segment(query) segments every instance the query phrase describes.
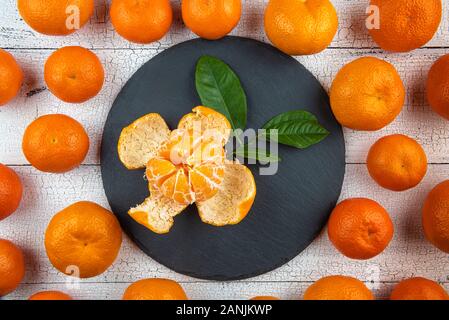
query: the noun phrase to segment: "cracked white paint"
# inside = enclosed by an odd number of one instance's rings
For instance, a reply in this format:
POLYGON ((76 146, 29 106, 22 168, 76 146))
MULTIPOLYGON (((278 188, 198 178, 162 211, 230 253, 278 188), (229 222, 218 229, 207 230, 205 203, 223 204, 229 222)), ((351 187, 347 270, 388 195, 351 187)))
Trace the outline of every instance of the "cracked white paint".
MULTIPOLYGON (((274 295, 288 299, 298 299, 311 282, 328 274, 348 274, 365 281, 372 281, 373 269, 379 268, 379 276, 372 285, 378 297, 386 297, 396 281, 413 276, 423 276, 442 282, 449 290, 449 271, 448 256, 431 246, 423 237, 420 220, 420 211, 424 197, 435 184, 449 177, 449 123, 432 113, 425 99, 425 79, 431 64, 442 55, 449 53, 447 42, 449 38, 449 2, 444 0, 443 21, 438 33, 426 48, 403 54, 389 54, 376 49, 363 27, 363 13, 369 1, 333 0, 339 14, 340 28, 331 48, 317 55, 298 58, 321 82, 327 90, 338 69, 349 61, 364 55, 372 55, 388 60, 396 66, 407 88, 407 101, 404 110, 394 123, 374 134, 345 130, 348 163, 342 198, 360 196, 374 198, 387 208, 395 223, 395 235, 391 244, 383 254, 369 261, 356 261, 345 258, 334 249, 324 232, 303 253, 283 267, 261 276, 241 282, 222 283, 201 281, 177 274, 158 264, 141 252, 129 239, 125 238, 120 254, 115 264, 105 273, 95 278, 81 281, 79 290, 66 290, 67 277, 56 271, 49 263, 43 245, 44 231, 53 214, 72 203, 81 200, 91 200, 108 207, 101 182, 99 164, 99 146, 103 125, 114 98, 129 78, 142 64, 165 48, 194 37, 180 22, 179 1, 174 1, 176 20, 169 35, 159 42, 144 46, 130 44, 122 39, 114 32, 106 14, 107 1, 97 1, 96 13, 88 27, 68 37, 46 37, 33 32, 20 18, 16 9, 16 0, 3 0, 0 16, 0 47, 7 48, 17 57, 26 75, 25 83, 19 97, 13 103, 0 109, 0 162, 13 165, 25 183, 24 199, 20 208, 12 217, 0 222, 0 238, 12 239, 24 249, 27 257, 27 274, 23 285, 7 298, 25 298, 39 290, 59 289, 67 291, 77 298, 92 299, 119 299, 129 282, 148 277, 168 277, 182 282, 190 298, 203 298, 246 299, 256 295, 274 295), (56 175, 41 173, 28 166, 21 150, 21 139, 26 126, 38 116, 50 113, 64 113, 77 119, 86 127, 91 139, 91 149, 84 166, 64 175, 56 175), (431 164, 427 176, 417 188, 403 193, 395 193, 381 189, 370 179, 364 164, 366 155, 368 148, 377 138, 390 133, 403 133, 418 139, 426 151, 431 164), (65 45, 81 45, 94 49, 104 64, 106 72, 105 86, 98 96, 83 105, 70 105, 57 100, 45 87, 43 79, 43 64, 54 49, 65 45)), ((244 17, 234 34, 266 41, 263 31, 263 11, 266 0, 246 0, 244 4, 244 17)))

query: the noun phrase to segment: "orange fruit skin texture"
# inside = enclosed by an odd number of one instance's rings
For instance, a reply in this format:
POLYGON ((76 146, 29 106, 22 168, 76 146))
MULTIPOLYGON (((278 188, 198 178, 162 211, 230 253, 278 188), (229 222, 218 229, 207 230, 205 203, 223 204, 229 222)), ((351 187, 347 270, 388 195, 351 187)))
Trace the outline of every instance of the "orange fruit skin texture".
POLYGON ((371 0, 371 5, 378 6, 380 13, 380 29, 370 29, 369 32, 375 42, 384 50, 396 52, 407 52, 421 47, 431 40, 434 35, 437 31, 441 21, 442 13, 442 5, 441 0, 371 0))
POLYGON ((435 246, 444 252, 449 253, 449 180, 446 180, 435 187, 428 195, 425 201, 422 211, 422 222, 426 238, 435 246))
POLYGON ((81 124, 75 120, 65 115, 59 114, 41 116, 31 123, 25 131, 23 138, 22 147, 25 157, 34 167, 43 172, 60 173, 69 171, 80 165, 85 158, 89 148, 89 137, 81 124))
POLYGON ((449 120, 449 80, 447 76, 449 73, 449 55, 444 55, 434 63, 429 72, 427 82, 427 95, 428 101, 433 110, 441 116, 449 120))
POLYGON ((131 284, 125 291, 123 296, 123 300, 186 300, 188 299, 182 287, 176 282, 171 280, 163 279, 144 279, 131 284))
POLYGON ((291 55, 308 55, 317 53, 322 51, 329 46, 337 32, 338 26, 338 18, 336 10, 329 0, 270 0, 266 9, 264 21, 266 34, 272 43, 279 49, 285 53, 291 55))
POLYGON ((0 48, 0 106, 6 105, 9 102, 16 97, 19 92, 23 82, 23 73, 20 67, 15 59, 11 54, 4 50, 0 48))
POLYGON ((58 98, 65 102, 72 103, 82 103, 96 96, 102 89, 104 82, 104 70, 102 64, 97 56, 90 50, 77 46, 69 46, 57 50, 47 59, 44 69, 44 77, 49 90, 58 98))
POLYGON ((421 277, 417 277, 404 280, 397 284, 393 290, 390 296, 390 300, 449 300, 449 296, 442 286, 435 282, 421 277))
POLYGON ((34 294, 30 296, 28 300, 44 300, 48 301, 53 300, 53 301, 62 300, 73 300, 72 297, 62 292, 58 291, 42 291, 44 292, 39 292, 34 294))
POLYGON ((373 200, 362 198, 346 199, 338 204, 331 214, 328 224, 328 235, 330 240, 337 249, 344 255, 350 258, 363 260, 373 258, 382 252, 388 245, 393 237, 394 227, 388 213, 383 207, 373 200))
POLYGON ((249 300, 258 301, 258 300, 265 301, 276 300, 280 300, 279 298, 272 296, 257 296, 252 298, 249 300))
POLYGON ((216 40, 225 36, 229 33, 236 27, 240 20, 242 11, 242 7, 241 0, 182 0, 182 17, 184 22, 189 29, 197 35, 202 38, 210 40, 216 40))
POLYGON ((79 8, 79 26, 80 28, 87 23, 94 12, 94 0, 22 0, 18 0, 18 9, 22 17, 27 24, 37 32, 47 35, 55 35, 59 36, 68 35, 74 33, 77 29, 68 28, 67 24, 67 20, 69 17, 69 26, 72 21, 70 18, 73 13, 71 6, 79 8))
POLYGON ((425 152, 418 142, 404 135, 397 134, 384 137, 378 140, 371 148, 368 154, 367 161, 367 167, 370 175, 379 185, 387 189, 395 191, 402 191, 410 189, 418 185, 422 180, 426 174, 427 170, 427 157, 425 152))
POLYGON ((115 260, 120 250, 122 239, 122 232, 118 221, 112 213, 97 204, 87 201, 83 201, 74 204, 66 208, 55 215, 50 222, 45 233, 45 246, 48 257, 50 261, 56 269, 63 273, 81 278, 90 278, 101 274, 109 268, 115 260), (79 270, 79 274, 76 274, 75 268, 79 270))
POLYGON ((22 250, 10 241, 4 239, 0 239, 0 297, 4 296, 14 291, 19 285, 23 279, 25 272, 25 265, 24 256, 22 250))
POLYGON ((23 191, 23 187, 20 179, 16 172, 12 169, 0 163, 0 221, 5 219, 17 210, 20 204, 22 197, 23 191))
POLYGON ((364 283, 357 279, 345 276, 329 276, 320 279, 310 286, 306 291, 304 295, 304 300, 374 300, 374 297, 371 291, 366 287, 364 283))
POLYGON ((393 65, 383 60, 372 57, 364 57, 355 60, 344 66, 337 74, 332 84, 330 91, 330 99, 332 111, 340 124, 351 129, 367 131, 375 131, 380 129, 391 123, 399 114, 403 107, 405 99, 405 89, 401 79, 393 65))
POLYGON ((169 0, 142 0, 138 1, 132 0, 113 0, 111 4, 110 11, 111 21, 116 31, 124 38, 134 43, 145 44, 160 40, 170 29, 173 19, 173 11, 169 0))

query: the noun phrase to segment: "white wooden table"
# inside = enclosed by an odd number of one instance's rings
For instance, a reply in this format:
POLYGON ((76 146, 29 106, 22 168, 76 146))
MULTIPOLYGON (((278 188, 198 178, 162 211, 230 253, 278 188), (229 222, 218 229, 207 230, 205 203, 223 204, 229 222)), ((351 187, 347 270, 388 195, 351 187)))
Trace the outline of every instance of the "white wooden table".
MULTIPOLYGON (((10 166, 20 174, 25 186, 24 198, 20 208, 12 217, 0 222, 0 237, 12 240, 24 249, 27 262, 27 271, 23 284, 7 298, 22 299, 39 290, 60 289, 80 299, 120 299, 125 287, 134 281, 148 277, 164 277, 180 281, 191 299, 246 299, 256 295, 274 295, 286 299, 298 299, 312 282, 324 276, 334 274, 352 275, 366 282, 379 298, 387 297, 393 285, 402 279, 419 275, 438 281, 449 290, 449 256, 432 247, 424 238, 422 233, 420 211, 425 195, 439 182, 449 178, 449 123, 431 112, 425 97, 425 81, 430 66, 438 57, 449 52, 449 0, 444 0, 443 21, 438 33, 426 47, 404 54, 388 54, 377 48, 368 35, 364 25, 364 13, 369 0, 332 0, 340 17, 339 31, 330 48, 317 55, 298 58, 328 89, 337 71, 346 63, 360 56, 370 55, 388 60, 396 66, 407 88, 407 101, 402 113, 393 124, 378 132, 368 133, 345 130, 347 171, 341 199, 359 196, 375 199, 388 209, 395 223, 395 233, 393 241, 384 253, 369 261, 355 261, 347 259, 335 250, 324 233, 305 251, 286 265, 270 273, 243 281, 224 283, 198 280, 175 273, 149 258, 125 237, 119 257, 111 268, 101 276, 75 283, 52 267, 46 256, 43 243, 44 232, 49 221, 54 214, 68 205, 79 200, 92 200, 108 208, 100 177, 99 144, 105 119, 115 97, 132 74, 145 62, 168 47, 194 37, 181 23, 179 0, 173 1, 176 19, 170 33, 161 41, 146 46, 133 45, 120 38, 113 30, 107 14, 110 1, 96 0, 96 12, 90 24, 75 34, 67 37, 47 37, 32 31, 21 19, 16 8, 16 0, 2 0, 0 12, 0 47, 8 50, 16 57, 24 70, 26 78, 21 94, 13 103, 0 109, 0 162, 10 166), (88 157, 80 168, 63 175, 41 173, 29 165, 21 152, 21 140, 25 127, 37 117, 49 113, 61 113, 69 115, 82 122, 91 137, 91 147, 88 157), (80 45, 92 49, 101 59, 106 69, 106 84, 97 97, 82 105, 72 105, 61 102, 46 90, 43 74, 44 61, 56 49, 68 45, 80 45), (386 191, 375 184, 368 175, 365 164, 366 153, 371 144, 383 135, 401 133, 417 138, 428 154, 429 168, 427 176, 417 188, 401 193, 386 191)), ((264 0, 245 0, 242 20, 233 34, 267 41, 263 28, 264 0)))

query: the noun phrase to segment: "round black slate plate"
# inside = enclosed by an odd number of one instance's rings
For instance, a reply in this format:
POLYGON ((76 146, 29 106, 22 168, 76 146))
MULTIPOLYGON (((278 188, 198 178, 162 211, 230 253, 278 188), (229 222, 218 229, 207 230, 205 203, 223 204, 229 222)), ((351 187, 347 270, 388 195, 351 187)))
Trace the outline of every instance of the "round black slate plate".
POLYGON ((268 272, 286 263, 303 251, 313 240, 324 226, 340 194, 345 170, 345 149, 342 131, 331 113, 328 96, 314 76, 292 57, 285 55, 270 45, 244 38, 229 37, 213 42, 198 39, 182 43, 166 50, 152 59, 136 72, 117 97, 109 114, 104 130, 101 154, 101 165, 104 188, 111 207, 125 231, 145 253, 158 262, 179 273, 202 279, 219 280, 232 280, 248 278, 268 272), (255 203, 246 219, 240 225, 219 228, 203 224, 193 206, 177 217, 170 234, 158 236, 132 220, 127 214, 128 209, 143 201, 149 195, 143 171, 127 171, 119 161, 116 147, 121 130, 136 119, 150 112, 160 113, 171 128, 175 128, 180 118, 195 106, 200 104, 194 85, 194 72, 197 59, 206 54, 218 57, 230 65, 240 77, 248 98, 248 128, 260 128, 272 117, 282 112, 294 109, 304 109, 313 112, 331 133, 323 142, 306 150, 301 150, 281 146, 279 152, 282 159, 277 175, 271 176, 261 176, 257 166, 251 166, 257 185, 257 195, 255 203))

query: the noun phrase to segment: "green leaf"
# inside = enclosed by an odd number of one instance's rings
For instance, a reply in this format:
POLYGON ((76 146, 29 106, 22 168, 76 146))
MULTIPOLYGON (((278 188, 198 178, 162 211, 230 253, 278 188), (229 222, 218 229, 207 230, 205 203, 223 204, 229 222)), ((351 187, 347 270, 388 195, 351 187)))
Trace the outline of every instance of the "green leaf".
POLYGON ((235 151, 235 155, 242 158, 251 159, 259 161, 266 163, 273 163, 280 162, 281 160, 277 155, 273 155, 268 152, 269 151, 253 148, 248 148, 248 144, 244 146, 239 148, 235 151))
POLYGON ((221 113, 227 117, 230 122, 233 129, 245 129, 247 121, 247 99, 238 77, 230 67, 222 61, 214 57, 208 56, 204 56, 199 59, 196 68, 196 88, 203 105, 211 108, 221 113))
MULTIPOLYGON (((279 143, 294 147, 301 149, 304 149, 318 143, 328 136, 329 132, 319 124, 313 121, 291 121, 283 122, 270 128, 264 128, 270 130, 277 130, 277 137, 275 138, 279 143)), ((268 133, 268 139, 274 139, 274 136, 272 136, 268 133)))
POLYGON ((318 123, 318 121, 316 117, 311 113, 307 111, 299 110, 292 110, 294 111, 289 111, 278 115, 273 118, 268 122, 265 124, 263 128, 268 130, 269 129, 275 128, 284 122, 297 121, 309 121, 318 123))

